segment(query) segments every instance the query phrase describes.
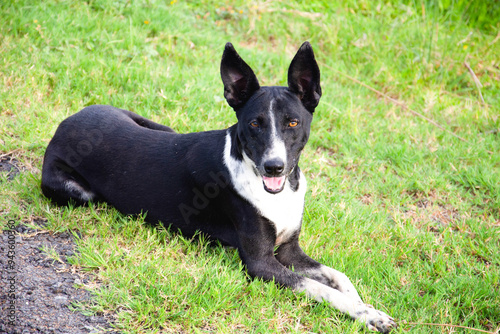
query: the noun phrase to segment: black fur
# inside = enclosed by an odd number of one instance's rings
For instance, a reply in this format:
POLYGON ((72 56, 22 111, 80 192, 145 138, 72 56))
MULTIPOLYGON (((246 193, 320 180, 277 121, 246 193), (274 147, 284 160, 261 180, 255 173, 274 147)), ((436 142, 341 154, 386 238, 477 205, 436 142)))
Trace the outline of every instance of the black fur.
MULTIPOLYGON (((125 214, 145 214, 146 220, 154 224, 161 222, 179 229, 185 234, 192 235, 200 231, 221 242, 236 247, 250 275, 303 291, 307 286, 305 276, 323 284, 325 291, 316 296, 317 288, 309 293, 314 297, 328 300, 332 288, 341 291, 340 282, 335 281, 335 272, 325 273, 323 266, 306 255, 299 246, 300 223, 285 237, 279 235, 275 222, 271 221, 240 192, 239 180, 234 180, 227 164, 226 137, 231 145, 229 156, 237 165, 245 163, 247 156, 252 161, 254 174, 259 178, 285 177, 293 194, 300 189, 301 174, 298 165, 301 153, 308 140, 313 114, 321 96, 320 73, 310 44, 306 42, 301 47, 292 61, 288 73, 288 87, 261 87, 253 71, 241 58, 230 43, 226 44, 221 63, 221 75, 228 104, 235 110, 239 122, 228 129, 196 133, 180 134, 168 127, 153 122, 131 112, 109 106, 97 105, 87 107, 62 122, 48 146, 44 158, 41 186, 44 194, 59 205, 75 204, 84 205, 93 201, 105 201, 125 214), (266 156, 270 144, 277 136, 283 144, 287 155, 279 158, 266 156), (279 246, 275 255, 275 245, 279 246)), ((282 189, 265 189, 276 197, 282 189)), ((302 217, 295 217, 299 223, 302 217)))

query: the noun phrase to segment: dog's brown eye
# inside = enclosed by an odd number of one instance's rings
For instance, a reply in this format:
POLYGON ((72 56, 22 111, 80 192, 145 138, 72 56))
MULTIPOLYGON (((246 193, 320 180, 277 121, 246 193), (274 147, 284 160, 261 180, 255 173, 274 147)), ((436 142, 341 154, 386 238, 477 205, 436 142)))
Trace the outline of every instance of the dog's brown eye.
POLYGON ((288 126, 291 127, 296 127, 298 125, 298 121, 297 120, 293 120, 289 122, 288 126))
POLYGON ((251 123, 250 121, 250 126, 254 127, 255 128, 259 127, 259 125, 257 121, 252 121, 251 123))

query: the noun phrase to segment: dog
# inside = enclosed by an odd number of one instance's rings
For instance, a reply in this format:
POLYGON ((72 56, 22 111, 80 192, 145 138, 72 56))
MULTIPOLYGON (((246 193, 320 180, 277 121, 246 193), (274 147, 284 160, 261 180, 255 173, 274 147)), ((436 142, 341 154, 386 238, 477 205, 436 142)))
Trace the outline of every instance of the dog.
POLYGON ((129 111, 102 105, 90 106, 62 121, 47 148, 43 164, 41 186, 43 194, 59 205, 85 205, 90 202, 105 201, 124 214, 145 214, 146 221, 156 224, 160 222, 173 226, 186 235, 193 235, 199 232, 237 249, 249 275, 301 292, 318 301, 324 302, 362 322, 370 329, 385 333, 396 327, 394 320, 386 314, 362 302, 355 288, 345 274, 321 264, 307 256, 299 246, 299 241, 306 189, 306 180, 298 165, 301 153, 309 138, 312 118, 321 96, 320 73, 310 42, 305 42, 296 53, 288 69, 288 87, 261 86, 253 71, 239 55, 230 42, 225 45, 220 69, 226 102, 234 109, 238 122, 228 129, 184 134, 177 133, 169 127, 158 124, 129 111))

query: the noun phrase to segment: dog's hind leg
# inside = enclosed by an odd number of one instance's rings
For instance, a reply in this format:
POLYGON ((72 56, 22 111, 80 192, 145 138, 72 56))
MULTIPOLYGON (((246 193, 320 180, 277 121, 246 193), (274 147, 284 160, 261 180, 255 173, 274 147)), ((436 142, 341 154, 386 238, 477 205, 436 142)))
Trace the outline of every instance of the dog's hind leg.
POLYGON ((49 155, 46 155, 43 166, 41 187, 44 194, 54 202, 59 205, 63 206, 72 203, 76 205, 84 205, 93 200, 98 200, 97 196, 90 188, 88 182, 71 167, 63 161, 49 155))

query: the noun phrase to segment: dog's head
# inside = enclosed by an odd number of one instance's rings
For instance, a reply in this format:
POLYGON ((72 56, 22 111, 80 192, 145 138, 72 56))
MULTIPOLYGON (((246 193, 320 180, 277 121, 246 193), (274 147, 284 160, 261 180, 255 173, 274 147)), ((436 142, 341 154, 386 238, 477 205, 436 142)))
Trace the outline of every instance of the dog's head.
POLYGON ((308 140, 313 113, 321 98, 320 74, 311 45, 306 41, 300 48, 291 63, 288 72, 288 87, 261 87, 253 71, 240 57, 230 42, 226 44, 221 63, 221 75, 224 86, 224 95, 229 105, 235 110, 238 119, 237 130, 237 144, 240 156, 253 162, 254 171, 261 176, 265 190, 271 193, 279 193, 284 189, 286 179, 292 172, 297 165, 302 150, 308 140))

